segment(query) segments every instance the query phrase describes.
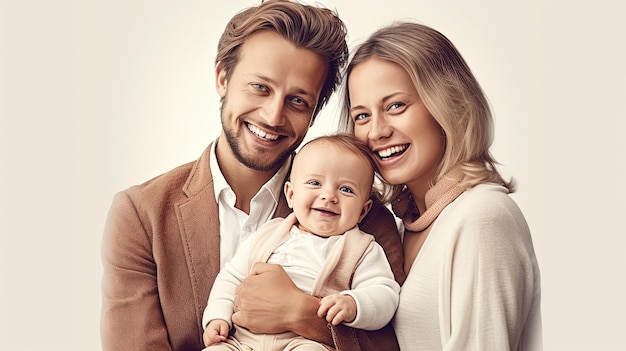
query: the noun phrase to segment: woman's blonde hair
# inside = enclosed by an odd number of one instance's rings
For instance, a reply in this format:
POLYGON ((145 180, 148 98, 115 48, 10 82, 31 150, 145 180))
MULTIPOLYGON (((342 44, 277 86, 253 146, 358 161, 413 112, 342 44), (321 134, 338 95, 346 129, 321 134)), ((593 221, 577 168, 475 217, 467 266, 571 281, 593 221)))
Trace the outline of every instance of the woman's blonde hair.
MULTIPOLYGON (((512 181, 506 182, 496 169, 497 163, 489 151, 493 138, 493 121, 490 108, 482 89, 463 58, 453 44, 441 33, 425 25, 405 21, 391 24, 376 31, 363 43, 357 47, 347 68, 345 85, 343 91, 344 98, 339 127, 342 132, 354 132, 354 122, 350 114, 349 90, 347 82, 353 67, 372 58, 385 60, 401 66, 410 77, 427 109, 443 130, 445 134, 445 150, 433 182, 437 181, 453 168, 460 167, 465 175, 462 185, 468 188, 484 182, 495 182, 503 185, 513 192, 515 187, 512 181)), ((385 200, 392 200, 399 191, 401 184, 385 190, 385 200)))

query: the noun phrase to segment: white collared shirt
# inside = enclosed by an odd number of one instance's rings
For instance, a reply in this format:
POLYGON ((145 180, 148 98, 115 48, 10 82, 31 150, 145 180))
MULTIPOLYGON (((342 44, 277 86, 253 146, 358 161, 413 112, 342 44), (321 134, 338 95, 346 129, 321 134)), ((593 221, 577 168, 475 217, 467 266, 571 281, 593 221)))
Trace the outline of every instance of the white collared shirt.
POLYGON ((216 154, 217 140, 212 145, 210 152, 210 164, 212 175, 215 195, 218 206, 220 229, 220 267, 223 267, 225 263, 230 261, 241 242, 245 240, 262 225, 272 217, 276 209, 291 162, 291 156, 272 178, 262 186, 252 199, 250 205, 250 215, 235 207, 236 196, 232 189, 225 179, 218 165, 216 154))

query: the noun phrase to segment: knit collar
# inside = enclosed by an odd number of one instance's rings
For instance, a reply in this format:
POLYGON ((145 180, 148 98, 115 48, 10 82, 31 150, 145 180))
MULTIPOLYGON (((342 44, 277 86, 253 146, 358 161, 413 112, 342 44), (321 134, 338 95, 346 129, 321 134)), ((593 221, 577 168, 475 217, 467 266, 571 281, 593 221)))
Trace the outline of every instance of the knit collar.
POLYGON ((422 214, 420 214, 408 188, 405 186, 398 197, 392 202, 392 208, 395 214, 402 219, 406 229, 415 232, 419 232, 429 227, 447 205, 456 199, 465 189, 459 185, 464 176, 463 171, 457 168, 449 172, 432 187, 426 192, 425 197, 426 211, 422 214))

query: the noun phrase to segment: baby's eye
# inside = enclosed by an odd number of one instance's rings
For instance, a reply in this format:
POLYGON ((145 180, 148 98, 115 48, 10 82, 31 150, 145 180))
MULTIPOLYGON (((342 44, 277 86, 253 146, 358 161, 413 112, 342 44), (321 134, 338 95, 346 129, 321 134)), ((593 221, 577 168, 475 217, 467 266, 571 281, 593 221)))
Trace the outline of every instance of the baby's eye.
POLYGON ((306 183, 309 185, 315 186, 319 186, 322 184, 319 181, 315 180, 311 180, 306 183))
POLYGON ((350 193, 352 194, 354 193, 353 189, 347 186, 343 186, 338 189, 342 192, 350 193))

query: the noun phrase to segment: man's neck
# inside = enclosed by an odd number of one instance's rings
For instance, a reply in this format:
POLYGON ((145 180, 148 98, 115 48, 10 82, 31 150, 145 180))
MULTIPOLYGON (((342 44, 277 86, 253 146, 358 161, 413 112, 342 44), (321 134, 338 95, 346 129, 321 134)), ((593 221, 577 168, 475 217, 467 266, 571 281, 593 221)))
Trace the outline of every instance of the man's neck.
POLYGON ((226 139, 221 135, 217 142, 216 149, 216 154, 219 167, 226 181, 236 195, 236 200, 235 207, 249 214, 251 200, 257 194, 259 190, 279 169, 264 172, 254 170, 242 164, 234 155, 226 139))

